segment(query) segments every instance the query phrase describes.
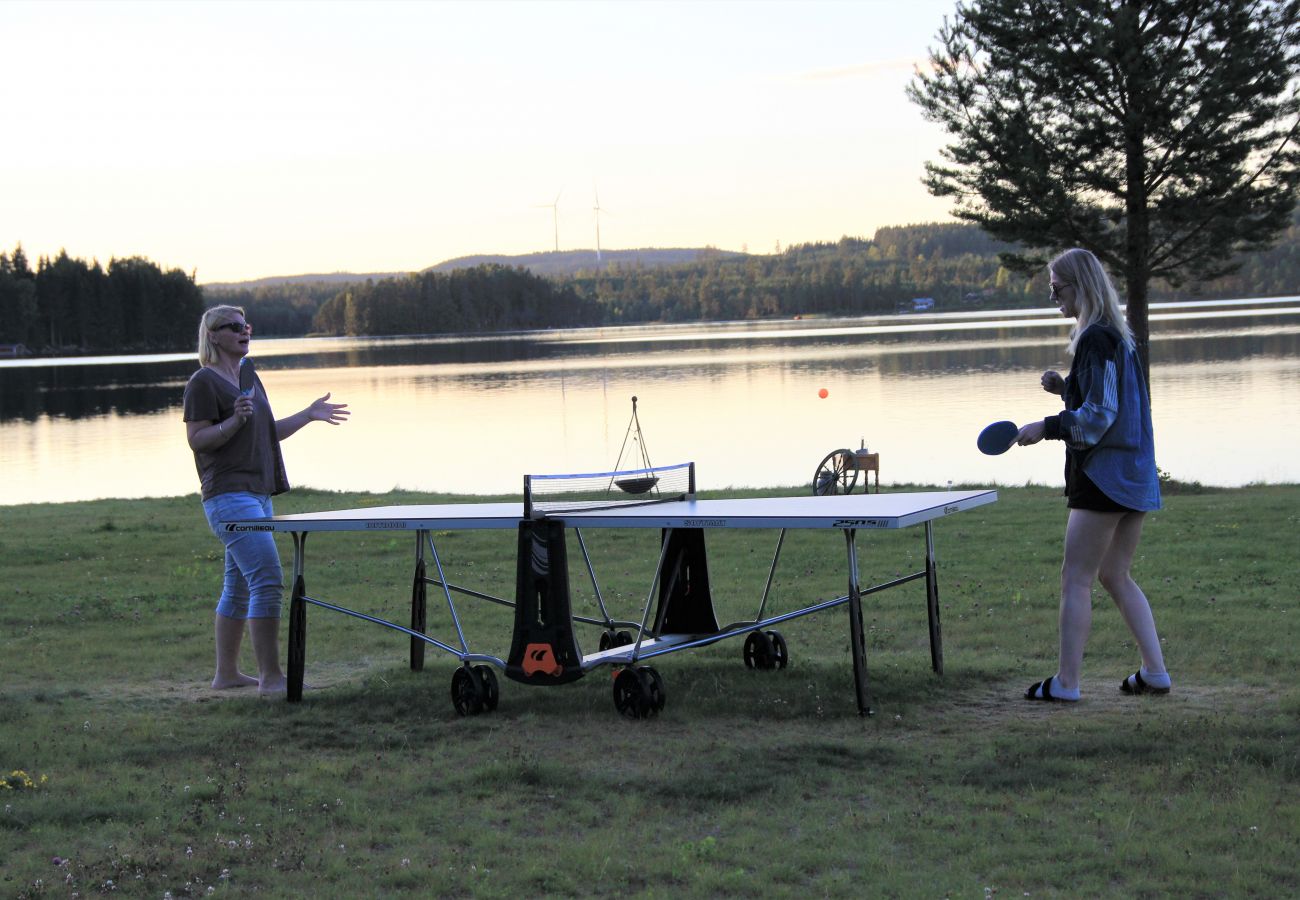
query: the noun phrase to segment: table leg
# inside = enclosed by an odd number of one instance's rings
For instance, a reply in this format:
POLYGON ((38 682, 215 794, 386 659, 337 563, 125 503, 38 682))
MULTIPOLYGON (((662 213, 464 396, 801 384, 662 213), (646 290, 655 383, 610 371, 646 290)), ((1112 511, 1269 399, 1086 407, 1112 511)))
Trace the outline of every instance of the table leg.
POLYGON ((926 559, 925 570, 930 643, 933 672, 943 675, 943 656, 936 565, 932 521, 925 522, 926 559))
POLYGON ((849 566, 849 582, 848 601, 850 625, 850 645, 853 664, 855 691, 859 715, 872 715, 874 711, 870 708, 868 693, 868 680, 859 576, 855 543, 855 529, 845 529, 849 566))
MULTIPOLYGON (((416 564, 412 590, 411 613, 411 630, 425 634, 427 623, 427 597, 426 568, 424 556, 424 542, 426 531, 416 531, 416 564)), ((425 642, 415 637, 410 637, 410 670, 419 672, 423 670, 425 653, 425 642)))
POLYGON ((294 532, 294 547, 293 586, 290 607, 287 670, 287 702, 301 702, 303 692, 305 663, 306 621, 305 582, 303 574, 306 533, 294 532))

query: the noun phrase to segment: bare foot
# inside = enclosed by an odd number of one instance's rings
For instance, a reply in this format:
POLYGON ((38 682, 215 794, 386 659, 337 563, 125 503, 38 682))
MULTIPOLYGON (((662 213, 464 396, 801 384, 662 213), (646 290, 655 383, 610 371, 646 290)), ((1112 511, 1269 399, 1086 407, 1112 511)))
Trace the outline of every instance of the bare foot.
MULTIPOLYGON (((259 686, 259 695, 266 697, 284 697, 287 693, 287 678, 283 677, 277 680, 273 679, 269 681, 266 687, 259 686)), ((301 688, 305 691, 316 690, 316 685, 304 681, 301 688)))
POLYGON ((287 679, 282 675, 274 677, 270 677, 259 683, 258 693, 262 696, 281 696, 287 694, 287 679))
POLYGON ((259 685, 258 679, 240 672, 237 672, 234 678, 220 677, 215 677, 211 684, 212 689, 217 690, 221 690, 259 685))

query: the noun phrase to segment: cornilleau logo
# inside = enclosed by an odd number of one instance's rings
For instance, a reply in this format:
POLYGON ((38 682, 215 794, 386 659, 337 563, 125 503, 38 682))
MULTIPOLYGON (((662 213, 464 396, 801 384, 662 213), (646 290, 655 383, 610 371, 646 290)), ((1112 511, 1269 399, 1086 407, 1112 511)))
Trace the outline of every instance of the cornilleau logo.
POLYGON ((224 526, 224 530, 228 532, 270 532, 274 531, 274 527, 270 525, 249 525, 245 524, 229 523, 224 526))
POLYGON ((406 529, 408 526, 406 522, 398 521, 370 521, 366 523, 366 529, 406 529))

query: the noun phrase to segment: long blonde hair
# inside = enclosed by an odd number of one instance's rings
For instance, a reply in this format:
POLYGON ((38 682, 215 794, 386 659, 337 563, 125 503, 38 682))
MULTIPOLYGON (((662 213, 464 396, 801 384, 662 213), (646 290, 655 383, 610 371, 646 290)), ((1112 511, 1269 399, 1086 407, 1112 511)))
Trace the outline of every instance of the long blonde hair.
POLYGON ((1076 321, 1070 332, 1069 353, 1074 353, 1080 337, 1086 328, 1098 321, 1104 320, 1118 331, 1125 344, 1131 349, 1134 345, 1131 330, 1121 309, 1118 296, 1107 274, 1099 261, 1091 252, 1081 248, 1073 248, 1063 252, 1049 263, 1049 270, 1063 283, 1071 285, 1075 292, 1076 321))
POLYGON ((201 317, 198 329, 198 340, 197 349, 199 362, 203 366, 209 366, 217 361, 217 351, 212 335, 213 330, 226 323, 233 321, 236 314, 242 317, 246 316, 244 309, 240 307, 227 305, 218 305, 205 311, 201 317))

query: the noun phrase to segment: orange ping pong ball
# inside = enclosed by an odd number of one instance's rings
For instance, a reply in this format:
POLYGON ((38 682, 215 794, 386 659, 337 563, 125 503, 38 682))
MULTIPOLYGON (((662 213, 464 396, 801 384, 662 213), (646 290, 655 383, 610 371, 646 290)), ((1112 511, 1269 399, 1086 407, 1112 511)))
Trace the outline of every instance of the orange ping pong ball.
POLYGON ((824 399, 828 397, 828 390, 825 388, 823 388, 818 391, 818 397, 824 399))

